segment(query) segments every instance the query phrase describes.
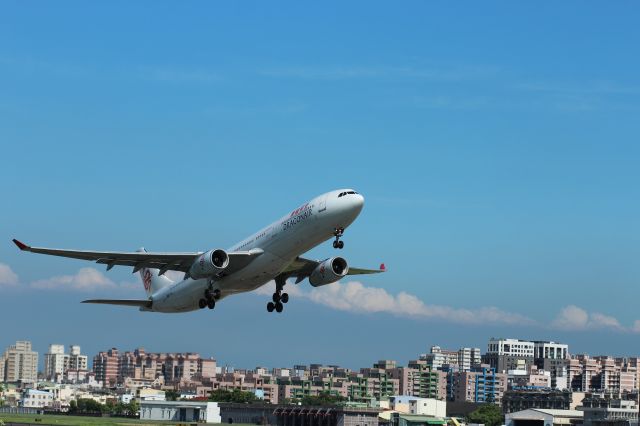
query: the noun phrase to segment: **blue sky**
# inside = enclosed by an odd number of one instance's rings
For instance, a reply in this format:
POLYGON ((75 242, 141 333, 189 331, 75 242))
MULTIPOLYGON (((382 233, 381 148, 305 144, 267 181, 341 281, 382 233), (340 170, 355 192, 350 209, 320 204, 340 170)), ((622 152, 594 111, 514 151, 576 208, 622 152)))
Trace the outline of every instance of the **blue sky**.
MULTIPOLYGON (((81 344, 90 355, 105 348, 200 351, 225 363, 243 366, 322 362, 361 366, 386 356, 404 362, 432 345, 485 347, 489 336, 554 339, 569 343, 573 352, 637 354, 640 239, 640 153, 639 8, 635 2, 489 3, 448 4, 431 2, 237 3, 112 2, 102 5, 74 2, 39 4, 37 8, 18 2, 4 2, 0 14, 0 191, 3 200, 0 227, 0 310, 5 318, 0 347, 20 338, 32 339, 42 353, 49 343, 81 344), (389 273, 313 293, 306 282, 282 315, 268 315, 264 307, 269 295, 251 294, 225 300, 213 311, 174 316, 151 315, 121 308, 79 305, 88 297, 142 297, 142 284, 125 269, 95 272, 89 263, 19 253, 9 240, 16 237, 34 245, 87 249, 190 251, 229 246, 317 194, 339 187, 354 187, 367 197, 363 213, 346 234, 344 255, 351 264, 364 267, 387 263, 389 273)), ((311 256, 321 258, 334 254, 329 242, 312 251, 311 256)))

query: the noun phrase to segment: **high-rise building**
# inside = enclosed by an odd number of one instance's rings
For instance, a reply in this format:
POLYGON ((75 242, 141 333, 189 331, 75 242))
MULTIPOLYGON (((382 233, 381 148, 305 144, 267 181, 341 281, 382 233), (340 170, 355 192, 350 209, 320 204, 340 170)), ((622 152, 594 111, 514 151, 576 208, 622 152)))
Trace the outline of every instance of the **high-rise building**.
POLYGON ((457 353, 458 355, 458 365, 460 371, 470 371, 475 368, 479 367, 481 363, 481 353, 479 348, 469 348, 465 347, 459 349, 457 353))
POLYGON ((51 344, 48 351, 45 355, 44 362, 44 376, 46 380, 58 381, 62 378, 68 363, 68 356, 64 352, 64 345, 60 344, 51 344))
POLYGON ((507 388, 507 374, 500 373, 496 373, 495 369, 483 367, 484 368, 477 368, 473 371, 467 372, 451 372, 449 375, 449 398, 455 401, 463 401, 481 403, 494 403, 500 405, 504 393, 507 388))
POLYGON ((32 346, 30 341, 17 341, 15 345, 11 345, 6 349, 4 353, 0 358, 0 364, 3 364, 3 381, 8 382, 16 382, 20 381, 29 383, 33 383, 37 381, 38 352, 32 351, 32 346))
POLYGON ((535 346, 534 342, 530 341, 515 339, 491 338, 488 343, 488 348, 487 352, 483 357, 483 362, 488 364, 498 372, 505 373, 509 370, 526 370, 534 362, 534 350, 535 346))
POLYGON ((105 387, 116 385, 119 374, 119 351, 115 348, 109 349, 111 350, 99 352, 93 359, 93 370, 97 381, 102 382, 105 387))
POLYGON ((80 346, 76 345, 70 345, 69 349, 70 349, 68 364, 68 370, 88 370, 88 356, 81 354, 80 346))
POLYGON ((435 370, 460 371, 469 371, 473 368, 481 365, 481 356, 479 348, 461 348, 456 351, 443 349, 439 346, 432 346, 428 354, 421 355, 421 359, 426 361, 426 365, 435 370))
POLYGON ((569 365, 569 354, 568 345, 549 341, 534 341, 534 364, 540 369, 550 372, 551 378, 551 387, 555 389, 563 389, 567 388, 566 380, 563 378, 567 376, 567 372, 569 365))

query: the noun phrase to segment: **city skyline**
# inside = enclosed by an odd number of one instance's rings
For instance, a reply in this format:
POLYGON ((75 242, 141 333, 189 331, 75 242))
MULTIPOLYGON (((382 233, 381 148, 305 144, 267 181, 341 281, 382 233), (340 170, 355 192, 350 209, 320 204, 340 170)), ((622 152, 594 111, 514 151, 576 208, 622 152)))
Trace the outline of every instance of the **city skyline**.
MULTIPOLYGON (((603 346, 618 354, 633 352, 640 328, 638 270, 640 231, 639 162, 640 58, 632 53, 640 36, 635 3, 604 5, 567 2, 545 8, 523 4, 453 6, 415 2, 393 7, 380 3, 325 5, 206 4, 191 8, 149 3, 94 5, 72 2, 31 8, 15 3, 4 5, 0 23, 0 70, 0 190, 4 206, 0 227, 0 312, 12 322, 2 330, 7 343, 31 337, 42 354, 47 342, 77 338, 88 352, 97 352, 106 340, 119 347, 185 348, 250 365, 260 356, 271 364, 303 359, 358 365, 380 356, 407 361, 424 342, 480 344, 485 335, 548 337, 589 353, 603 346), (353 265, 375 267, 385 262, 386 274, 314 289, 306 282, 286 285, 291 298, 283 315, 266 316, 271 289, 224 299, 214 311, 172 316, 148 314, 125 308, 80 305, 87 298, 140 298, 144 287, 128 268, 105 269, 92 263, 22 254, 10 241, 15 237, 33 245, 79 249, 185 251, 226 248, 314 196, 339 187, 352 187, 365 196, 364 212, 344 236, 345 249, 339 252, 353 265)), ((336 254, 329 241, 306 256, 320 260, 336 254)))
MULTIPOLYGON (((337 365, 345 368, 356 369, 383 360, 390 360, 400 365, 406 365, 412 361, 418 359, 427 354, 435 347, 445 350, 478 349, 480 354, 485 355, 490 352, 488 347, 494 339, 511 339, 523 341, 553 343, 573 348, 571 343, 554 341, 549 339, 523 339, 522 336, 517 337, 511 336, 493 336, 484 338, 485 345, 476 346, 463 343, 450 345, 443 345, 438 342, 428 343, 422 351, 417 352, 405 360, 392 357, 373 356, 370 360, 359 365, 347 365, 337 360, 322 362, 318 360, 301 359, 292 361, 287 364, 268 364, 259 361, 251 365, 238 365, 232 360, 222 359, 214 353, 205 353, 187 348, 172 350, 162 350, 162 348, 149 348, 142 345, 130 347, 121 347, 117 345, 103 346, 92 352, 81 350, 90 361, 95 353, 116 349, 122 353, 131 352, 142 349, 147 353, 162 353, 166 354, 187 353, 197 354, 204 359, 212 359, 218 362, 218 366, 236 369, 246 369, 250 370, 258 367, 270 369, 279 368, 290 368, 296 365, 308 365, 312 364, 329 365, 337 365)), ((67 356, 66 349, 77 348, 85 348, 83 344, 76 342, 65 342, 55 341, 42 346, 39 342, 32 348, 39 354, 38 371, 44 371, 45 356, 51 346, 62 346, 67 356), (46 347, 47 350, 38 351, 38 347, 46 347)), ((567 356, 576 356, 587 355, 591 357, 607 356, 615 358, 640 357, 640 352, 623 354, 617 353, 608 353, 604 351, 589 352, 581 351, 576 351, 568 349, 567 356)), ((22 339, 19 341, 27 341, 33 344, 31 339, 22 339)), ((4 342, 0 342, 1 349, 4 342)), ((4 346, 9 346, 10 341, 4 346)), ((91 367, 91 361, 87 365, 91 367)))

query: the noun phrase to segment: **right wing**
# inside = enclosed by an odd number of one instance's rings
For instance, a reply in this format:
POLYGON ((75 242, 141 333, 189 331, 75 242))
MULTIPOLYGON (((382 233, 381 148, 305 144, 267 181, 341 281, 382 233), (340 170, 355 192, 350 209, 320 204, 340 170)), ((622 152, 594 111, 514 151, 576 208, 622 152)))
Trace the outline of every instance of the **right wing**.
MULTIPOLYGON (((13 242, 23 251, 91 261, 107 265, 107 271, 116 265, 133 267, 135 272, 142 268, 150 268, 159 269, 159 275, 163 275, 168 270, 179 271, 187 273, 195 261, 203 252, 164 253, 142 252, 113 252, 91 251, 71 250, 48 248, 32 247, 13 238, 13 242)), ((260 249, 253 249, 249 251, 229 252, 229 266, 223 271, 226 276, 245 267, 258 256, 264 252, 260 249)))
MULTIPOLYGON (((285 279, 291 277, 296 277, 296 284, 308 277, 321 262, 300 257, 297 257, 281 274, 285 279)), ((379 269, 374 269, 352 268, 350 265, 347 275, 373 274, 386 272, 386 268, 384 264, 381 264, 379 269)))
POLYGON ((81 303, 105 304, 112 305, 117 305, 138 307, 142 307, 151 308, 152 300, 146 300, 114 299, 92 299, 83 301, 81 303))

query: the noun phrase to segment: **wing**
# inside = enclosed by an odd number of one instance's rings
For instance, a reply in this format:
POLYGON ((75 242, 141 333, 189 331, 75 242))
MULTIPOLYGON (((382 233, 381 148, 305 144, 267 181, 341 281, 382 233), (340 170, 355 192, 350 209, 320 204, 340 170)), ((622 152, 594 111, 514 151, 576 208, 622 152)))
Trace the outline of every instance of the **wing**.
MULTIPOLYGON (((321 262, 300 257, 298 257, 280 274, 287 278, 295 276, 296 278, 296 284, 308 277, 321 262)), ((372 274, 386 272, 386 268, 384 264, 381 264, 379 269, 372 269, 354 268, 350 266, 347 275, 351 275, 372 274)))
MULTIPOLYGON (((109 252, 87 251, 32 247, 17 240, 13 240, 20 250, 35 253, 92 261, 107 265, 107 271, 116 265, 133 267, 135 272, 142 268, 152 268, 158 269, 161 276, 168 270, 188 272, 194 261, 204 252, 163 253, 143 252, 109 252)), ((229 266, 225 269, 224 274, 228 275, 243 268, 263 252, 260 248, 247 251, 229 252, 229 266)))
POLYGON ((152 301, 148 300, 141 300, 119 299, 93 299, 89 300, 82 301, 82 303, 102 304, 126 306, 151 308, 152 301))

